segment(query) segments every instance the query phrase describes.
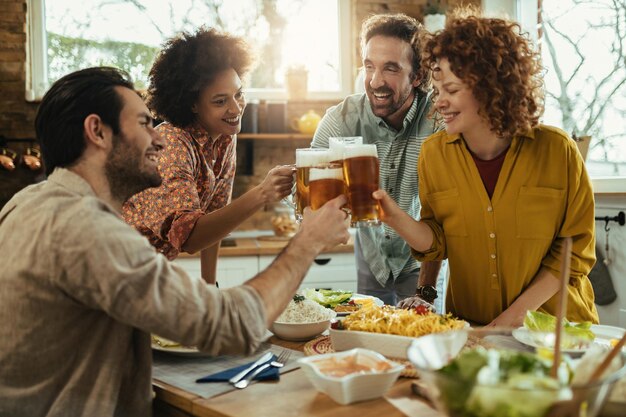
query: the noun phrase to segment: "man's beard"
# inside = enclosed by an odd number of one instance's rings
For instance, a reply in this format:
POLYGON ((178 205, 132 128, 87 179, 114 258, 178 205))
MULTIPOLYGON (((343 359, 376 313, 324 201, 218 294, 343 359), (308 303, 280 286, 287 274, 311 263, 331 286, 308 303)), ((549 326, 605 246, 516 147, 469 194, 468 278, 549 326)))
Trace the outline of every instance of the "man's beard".
POLYGON ((401 94, 397 101, 393 100, 393 96, 394 92, 388 88, 381 88, 374 90, 368 86, 367 89, 368 93, 372 96, 374 96, 374 93, 384 93, 382 94, 391 93, 392 98, 390 103, 385 105, 376 105, 375 99, 370 99, 370 103, 373 113, 377 116, 384 119, 394 114, 400 110, 404 105, 411 95, 412 89, 407 90, 404 94, 401 94))
POLYGON ((130 145, 127 137, 121 133, 113 136, 113 146, 105 164, 105 174, 108 180, 111 193, 113 197, 120 202, 124 202, 132 196, 148 188, 161 186, 162 178, 156 169, 150 172, 140 169, 144 165, 145 155, 136 147, 130 145))

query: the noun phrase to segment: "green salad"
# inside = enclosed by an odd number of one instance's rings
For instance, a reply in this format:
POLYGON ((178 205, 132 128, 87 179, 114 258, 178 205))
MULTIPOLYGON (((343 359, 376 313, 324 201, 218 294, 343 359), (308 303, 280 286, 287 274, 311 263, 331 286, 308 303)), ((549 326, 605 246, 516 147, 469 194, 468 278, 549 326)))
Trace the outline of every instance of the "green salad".
POLYGON ((305 297, 316 302, 325 307, 333 309, 338 305, 349 300, 352 296, 353 293, 349 291, 335 290, 329 290, 323 289, 317 290, 311 288, 305 289, 301 292, 305 297))
MULTIPOLYGON (((572 323, 564 319, 563 326, 565 336, 570 336, 564 338, 560 348, 567 349, 583 347, 580 344, 587 344, 594 341, 595 335, 591 329, 592 322, 572 323)), ((524 320, 524 327, 530 331, 545 332, 554 332, 557 320, 555 316, 545 313, 537 311, 528 311, 524 320)))
POLYGON ((550 377, 551 361, 529 353, 495 349, 476 348, 465 351, 447 365, 436 372, 436 384, 440 391, 441 399, 453 415, 467 417, 535 417, 544 415, 555 401, 571 399, 571 391, 567 386, 571 377, 571 369, 566 362, 559 368, 559 380, 550 377))

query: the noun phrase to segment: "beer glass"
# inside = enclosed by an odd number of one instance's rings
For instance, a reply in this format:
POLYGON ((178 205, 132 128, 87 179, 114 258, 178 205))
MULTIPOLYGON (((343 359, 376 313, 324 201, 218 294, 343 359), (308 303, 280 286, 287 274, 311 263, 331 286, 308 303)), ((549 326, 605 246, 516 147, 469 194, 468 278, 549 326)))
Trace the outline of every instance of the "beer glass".
POLYGON ((362 144, 360 145, 346 145, 344 149, 343 159, 343 167, 345 184, 352 215, 352 224, 358 227, 365 226, 376 226, 381 224, 379 217, 379 202, 372 197, 372 193, 379 188, 379 160, 377 154, 376 144, 362 144))
POLYGON ((328 163, 329 153, 328 149, 318 148, 300 148, 296 150, 296 175, 295 214, 297 223, 301 221, 304 208, 310 205, 309 200, 309 176, 310 170, 313 166, 328 163))
POLYGON ((334 163, 343 163, 343 152, 346 145, 352 144, 361 145, 363 142, 363 138, 360 136, 353 137, 329 137, 329 150, 331 154, 330 161, 334 163))
POLYGON ((344 187, 343 168, 341 164, 333 163, 327 163, 329 164, 317 165, 311 168, 309 174, 309 197, 311 209, 316 210, 323 206, 327 202, 344 193, 344 187))

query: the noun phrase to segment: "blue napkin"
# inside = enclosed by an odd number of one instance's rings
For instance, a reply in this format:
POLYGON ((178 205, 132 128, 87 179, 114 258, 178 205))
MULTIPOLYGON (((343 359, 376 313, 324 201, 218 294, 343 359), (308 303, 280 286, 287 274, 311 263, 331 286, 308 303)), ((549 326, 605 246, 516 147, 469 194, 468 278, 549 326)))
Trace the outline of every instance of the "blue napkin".
MULTIPOLYGON (((256 361, 252 361, 252 362, 236 367, 203 377, 196 380, 196 383, 213 382, 226 382, 238 373, 251 365, 256 361)), ((253 379, 259 381, 270 380, 279 380, 279 368, 270 366, 253 379)), ((275 360, 278 358, 273 354, 271 361, 275 360)))

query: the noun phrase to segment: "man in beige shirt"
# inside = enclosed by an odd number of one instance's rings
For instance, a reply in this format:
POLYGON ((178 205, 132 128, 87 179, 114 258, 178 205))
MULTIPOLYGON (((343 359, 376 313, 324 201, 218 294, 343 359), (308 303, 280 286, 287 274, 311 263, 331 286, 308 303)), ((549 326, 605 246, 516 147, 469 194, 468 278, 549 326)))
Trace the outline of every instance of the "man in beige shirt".
POLYGON ((282 312, 298 287, 314 258, 321 252, 349 239, 347 215, 339 209, 346 201, 342 195, 315 212, 307 212, 299 232, 272 265, 240 287, 222 290, 193 278, 155 252, 146 239, 122 221, 119 212, 124 201, 137 192, 160 183, 156 157, 164 144, 153 128, 150 113, 124 74, 112 68, 94 68, 71 73, 55 83, 41 102, 36 121, 37 134, 50 175, 47 181, 22 190, 0 212, 0 250, 3 260, 0 277, 0 416, 148 416, 151 411, 151 369, 150 332, 214 354, 251 354, 260 344, 268 325, 282 312))

